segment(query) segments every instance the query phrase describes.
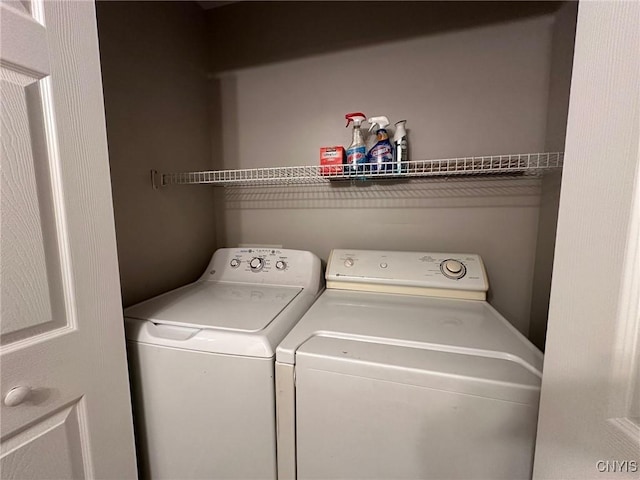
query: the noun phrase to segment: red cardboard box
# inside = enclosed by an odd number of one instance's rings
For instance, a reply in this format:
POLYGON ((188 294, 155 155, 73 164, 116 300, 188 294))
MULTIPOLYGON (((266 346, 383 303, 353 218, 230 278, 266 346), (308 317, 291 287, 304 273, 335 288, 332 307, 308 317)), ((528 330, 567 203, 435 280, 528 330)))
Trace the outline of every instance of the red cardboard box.
POLYGON ((322 175, 332 175, 341 174, 343 170, 342 166, 346 157, 344 147, 340 146, 335 146, 331 147, 322 147, 320 150, 320 166, 321 164, 320 173, 322 175))

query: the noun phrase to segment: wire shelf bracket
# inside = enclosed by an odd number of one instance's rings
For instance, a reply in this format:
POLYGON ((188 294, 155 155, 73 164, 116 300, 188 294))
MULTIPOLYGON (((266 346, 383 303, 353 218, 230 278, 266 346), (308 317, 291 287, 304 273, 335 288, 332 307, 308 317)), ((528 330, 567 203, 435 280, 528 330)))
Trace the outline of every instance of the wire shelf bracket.
POLYGON ((548 171, 562 169, 564 157, 564 152, 538 153, 470 157, 430 160, 418 160, 377 164, 361 164, 354 168, 349 165, 328 166, 324 165, 308 166, 293 166, 172 173, 162 173, 151 169, 151 182, 154 189, 170 185, 182 185, 205 184, 217 186, 249 186, 318 184, 344 180, 355 182, 378 180, 389 180, 436 177, 520 175, 541 175, 548 171))

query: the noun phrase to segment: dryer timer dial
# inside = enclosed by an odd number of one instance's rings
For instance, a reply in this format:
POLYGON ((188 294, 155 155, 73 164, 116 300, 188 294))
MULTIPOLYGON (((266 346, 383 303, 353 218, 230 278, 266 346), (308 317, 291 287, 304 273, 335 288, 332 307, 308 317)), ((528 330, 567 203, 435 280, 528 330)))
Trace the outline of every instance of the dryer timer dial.
POLYGON ((464 277, 466 273, 466 269, 465 265, 461 262, 457 260, 453 259, 447 259, 440 264, 440 268, 443 274, 447 277, 453 279, 460 279, 464 277))

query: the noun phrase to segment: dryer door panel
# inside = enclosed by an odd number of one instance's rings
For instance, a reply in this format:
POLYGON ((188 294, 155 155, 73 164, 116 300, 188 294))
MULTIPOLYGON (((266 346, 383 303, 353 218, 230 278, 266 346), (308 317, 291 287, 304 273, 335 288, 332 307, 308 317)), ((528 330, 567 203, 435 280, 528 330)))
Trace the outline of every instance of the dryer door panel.
MULTIPOLYGON (((300 348, 296 356, 297 473, 299 479, 329 479, 348 478, 371 479, 389 478, 454 479, 530 479, 537 418, 538 380, 522 372, 523 384, 500 385, 498 379, 489 380, 498 388, 486 388, 486 378, 473 380, 459 371, 460 365, 505 360, 485 359, 465 355, 462 360, 445 356, 461 357, 454 353, 408 349, 405 367, 393 360, 403 356, 396 346, 317 337, 300 348), (432 370, 409 367, 411 356, 435 365, 432 370), (326 355, 320 354, 321 347, 332 353, 326 355), (387 362, 374 361, 375 356, 387 362)), ((514 380, 508 364, 503 371, 514 380)))

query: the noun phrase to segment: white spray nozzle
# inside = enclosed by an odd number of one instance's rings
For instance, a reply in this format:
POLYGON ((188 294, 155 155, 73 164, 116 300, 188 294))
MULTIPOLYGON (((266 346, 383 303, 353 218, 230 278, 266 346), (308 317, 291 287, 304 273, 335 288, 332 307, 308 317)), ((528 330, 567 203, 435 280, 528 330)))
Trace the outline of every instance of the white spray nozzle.
POLYGON ((402 120, 395 123, 396 128, 394 136, 394 142, 396 142, 406 135, 406 130, 405 128, 406 120, 402 120))
POLYGON ((371 117, 367 120, 371 125, 369 129, 369 132, 371 132, 377 124, 379 129, 384 129, 389 125, 389 121, 387 117, 385 116, 374 116, 376 117, 371 117))

